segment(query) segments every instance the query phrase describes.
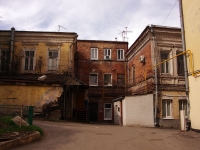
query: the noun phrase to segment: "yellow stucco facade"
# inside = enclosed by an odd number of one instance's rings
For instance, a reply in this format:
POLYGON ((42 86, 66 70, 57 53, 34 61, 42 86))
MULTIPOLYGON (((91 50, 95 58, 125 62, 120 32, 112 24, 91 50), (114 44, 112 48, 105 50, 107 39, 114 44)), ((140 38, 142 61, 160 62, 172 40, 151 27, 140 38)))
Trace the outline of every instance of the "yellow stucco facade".
POLYGON ((19 105, 40 107, 44 104, 53 101, 57 101, 60 96, 62 95, 64 82, 59 75, 63 75, 69 74, 73 76, 74 67, 73 63, 75 50, 76 50, 76 45, 77 33, 48 32, 14 31, 13 53, 11 50, 12 44, 10 44, 10 40, 12 36, 11 31, 0 31, 0 51, 2 55, 2 51, 7 51, 13 54, 6 57, 12 58, 12 71, 4 73, 2 69, 3 61, 1 59, 0 68, 0 75, 2 75, 0 81, 0 105, 19 105), (41 81, 37 78, 42 76, 46 75, 45 79, 41 81), (31 60, 27 53, 31 51, 32 53, 31 60), (52 62, 48 61, 52 58, 52 62), (48 82, 45 80, 48 79, 48 82), (53 57, 53 53, 55 54, 53 57))
MULTIPOLYGON (((188 77, 189 81, 189 93, 190 107, 190 111, 191 127, 194 129, 200 130, 200 95, 199 91, 200 87, 200 58, 199 60, 200 54, 200 41, 199 43, 200 35, 200 0, 182 0, 183 18, 184 21, 185 37, 186 50, 190 49, 193 54, 193 62, 194 72, 194 76, 191 75, 188 77)), ((188 68, 191 69, 191 66, 188 68)), ((189 59, 188 62, 189 64, 189 59)))
POLYGON ((41 107, 43 104, 48 103, 51 101, 54 101, 58 99, 61 95, 63 90, 62 87, 43 86, 27 85, 23 84, 25 85, 0 85, 0 96, 1 102, 0 100, 0 105, 17 105, 32 106, 36 106, 41 107))

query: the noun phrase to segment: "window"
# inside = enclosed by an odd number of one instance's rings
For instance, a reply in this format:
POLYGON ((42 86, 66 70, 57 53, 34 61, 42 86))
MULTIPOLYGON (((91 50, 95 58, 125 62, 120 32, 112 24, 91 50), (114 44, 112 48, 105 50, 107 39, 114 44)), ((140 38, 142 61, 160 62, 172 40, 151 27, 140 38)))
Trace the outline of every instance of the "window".
POLYGON ((98 84, 98 74, 90 74, 89 81, 89 85, 92 86, 97 86, 98 84))
POLYGON ((48 66, 48 70, 52 71, 50 70, 54 71, 52 70, 57 70, 58 68, 58 51, 49 51, 49 57, 48 66))
POLYGON ((107 103, 108 104, 104 104, 104 120, 112 120, 112 105, 107 103))
POLYGON ((179 100, 179 113, 181 109, 182 110, 185 110, 185 116, 189 116, 186 114, 188 114, 187 109, 187 100, 179 100))
POLYGON ((8 71, 9 70, 10 56, 10 51, 8 50, 1 50, 0 53, 0 70, 3 71, 8 71))
POLYGON ((135 82, 135 65, 133 65, 132 68, 132 83, 134 86, 135 82))
POLYGON ((107 60, 111 59, 111 49, 104 49, 104 59, 107 60))
POLYGON ((118 74, 117 77, 117 81, 118 85, 123 86, 125 85, 125 78, 124 74, 118 74))
POLYGON ((117 52, 117 60, 124 60, 124 50, 122 49, 118 49, 117 52))
POLYGON ((96 48, 91 48, 91 59, 93 60, 97 60, 98 58, 98 49, 96 48))
POLYGON ((28 51, 26 49, 25 54, 25 61, 24 70, 34 70, 34 59, 35 51, 30 51, 32 50, 28 51))
MULTIPOLYGON (((169 61, 167 61, 161 64, 161 72, 164 73, 169 73, 169 61)), ((169 59, 169 54, 167 53, 162 53, 161 56, 161 62, 163 62, 165 60, 169 59)))
POLYGON ((162 103, 162 114, 163 118, 172 118, 171 105, 172 101, 170 100, 163 100, 162 103))
POLYGON ((183 59, 183 55, 181 55, 177 57, 177 72, 179 76, 183 76, 184 74, 184 66, 183 59))
POLYGON ((110 74, 104 74, 104 86, 112 86, 112 75, 110 74))

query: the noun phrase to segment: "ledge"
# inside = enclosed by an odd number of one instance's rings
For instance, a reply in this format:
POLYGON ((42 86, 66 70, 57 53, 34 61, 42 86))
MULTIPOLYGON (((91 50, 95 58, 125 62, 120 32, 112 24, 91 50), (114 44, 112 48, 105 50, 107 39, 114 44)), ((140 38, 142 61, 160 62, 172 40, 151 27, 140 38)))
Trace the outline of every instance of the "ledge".
POLYGON ((5 142, 1 142, 0 145, 0 150, 5 150, 21 145, 33 142, 34 141, 36 141, 40 139, 41 137, 40 133, 36 131, 30 135, 27 136, 19 139, 10 140, 5 142))

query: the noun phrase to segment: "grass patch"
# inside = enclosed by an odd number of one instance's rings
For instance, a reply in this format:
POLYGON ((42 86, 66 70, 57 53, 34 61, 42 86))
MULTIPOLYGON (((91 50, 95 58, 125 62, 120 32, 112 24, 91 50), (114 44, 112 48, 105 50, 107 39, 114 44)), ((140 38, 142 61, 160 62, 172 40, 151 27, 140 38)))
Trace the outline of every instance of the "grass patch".
POLYGON ((33 131, 37 131, 42 135, 43 135, 43 131, 40 127, 32 125, 26 126, 22 126, 21 128, 17 125, 11 120, 13 118, 9 116, 5 116, 7 117, 0 117, 0 136, 3 133, 10 132, 14 132, 27 131, 31 132, 33 131))

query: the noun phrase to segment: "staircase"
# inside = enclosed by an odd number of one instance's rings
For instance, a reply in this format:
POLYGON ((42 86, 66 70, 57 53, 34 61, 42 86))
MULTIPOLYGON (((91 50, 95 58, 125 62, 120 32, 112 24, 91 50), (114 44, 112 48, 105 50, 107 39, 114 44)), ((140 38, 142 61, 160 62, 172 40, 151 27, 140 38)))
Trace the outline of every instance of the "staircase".
POLYGON ((86 120, 86 110, 77 110, 76 113, 76 120, 81 122, 85 122, 86 120))

